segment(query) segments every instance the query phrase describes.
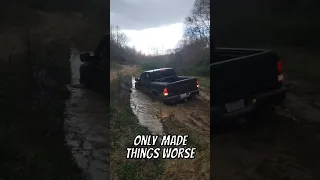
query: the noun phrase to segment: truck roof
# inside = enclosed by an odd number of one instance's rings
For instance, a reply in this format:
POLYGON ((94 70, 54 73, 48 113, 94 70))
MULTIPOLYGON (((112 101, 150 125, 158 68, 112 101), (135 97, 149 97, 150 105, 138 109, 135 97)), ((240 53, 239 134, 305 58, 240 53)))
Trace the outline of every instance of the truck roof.
POLYGON ((146 71, 144 72, 153 72, 163 70, 170 69, 174 69, 172 68, 160 68, 158 69, 154 69, 146 71))

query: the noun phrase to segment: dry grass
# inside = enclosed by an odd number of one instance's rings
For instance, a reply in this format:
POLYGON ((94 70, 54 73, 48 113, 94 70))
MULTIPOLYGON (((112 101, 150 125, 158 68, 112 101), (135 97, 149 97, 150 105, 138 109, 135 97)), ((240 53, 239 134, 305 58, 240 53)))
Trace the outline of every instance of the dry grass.
POLYGON ((197 148, 196 152, 195 159, 182 159, 166 160, 164 167, 164 174, 163 179, 169 179, 173 180, 177 179, 200 180, 206 180, 210 179, 210 137, 202 136, 204 135, 197 134, 191 129, 187 127, 183 124, 173 118, 168 118, 170 119, 163 120, 163 125, 166 133, 169 134, 185 135, 189 135, 188 146, 197 148))

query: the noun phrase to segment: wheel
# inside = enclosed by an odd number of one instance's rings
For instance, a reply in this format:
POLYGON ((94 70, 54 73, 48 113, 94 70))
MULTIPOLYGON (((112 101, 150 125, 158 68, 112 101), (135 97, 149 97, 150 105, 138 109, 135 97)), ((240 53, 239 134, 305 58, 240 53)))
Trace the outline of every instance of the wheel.
POLYGON ((192 94, 187 98, 188 101, 196 99, 196 95, 192 94))
POLYGON ((159 95, 155 92, 152 92, 151 95, 152 99, 156 101, 160 100, 159 99, 159 95))
POLYGON ((91 88, 92 84, 91 79, 92 74, 92 70, 90 64, 88 63, 83 63, 80 67, 80 84, 84 84, 82 85, 86 88, 91 88))
POLYGON ((80 81, 80 85, 81 84, 86 88, 91 88, 92 87, 89 79, 82 76, 79 81, 80 81))
POLYGON ((139 90, 139 84, 138 86, 136 82, 135 84, 135 89, 139 90))
POLYGON ((172 102, 164 101, 163 104, 170 106, 171 106, 175 103, 172 102))

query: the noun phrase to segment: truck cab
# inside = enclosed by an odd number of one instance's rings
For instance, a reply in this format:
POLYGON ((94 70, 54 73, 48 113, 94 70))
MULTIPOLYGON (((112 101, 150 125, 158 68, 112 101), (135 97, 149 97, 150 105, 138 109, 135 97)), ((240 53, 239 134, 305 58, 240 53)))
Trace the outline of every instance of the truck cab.
POLYGON ((109 69, 109 53, 108 55, 110 44, 109 46, 110 38, 110 34, 105 34, 107 35, 104 35, 98 46, 94 52, 84 52, 80 54, 80 60, 82 63, 80 67, 80 84, 82 84, 87 88, 91 88, 96 91, 102 93, 103 95, 107 95, 108 90, 109 86, 108 87, 109 81, 108 77, 109 69))

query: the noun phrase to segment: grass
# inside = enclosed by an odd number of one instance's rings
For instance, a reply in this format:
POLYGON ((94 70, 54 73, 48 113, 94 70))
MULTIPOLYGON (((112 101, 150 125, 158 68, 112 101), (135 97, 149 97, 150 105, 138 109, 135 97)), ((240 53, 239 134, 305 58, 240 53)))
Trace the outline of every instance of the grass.
POLYGON ((130 93, 126 93, 124 89, 122 89, 121 84, 126 81, 131 83, 131 76, 120 76, 113 80, 110 85, 110 96, 110 110, 111 116, 110 120, 111 150, 111 179, 132 180, 137 180, 162 179, 161 177, 163 173, 163 161, 159 159, 148 160, 144 159, 140 160, 132 160, 126 159, 126 148, 132 146, 134 138, 138 135, 145 134, 151 134, 148 129, 140 125, 136 117, 133 113, 130 106, 130 93))
POLYGON ((65 86, 70 80, 69 48, 66 44, 55 42, 39 46, 35 43, 33 47, 37 49, 37 53, 33 52, 32 58, 25 53, 20 54, 15 57, 18 61, 10 65, 1 72, 1 79, 3 86, 1 92, 3 99, 0 104, 3 111, 0 123, 0 179, 9 179, 20 180, 28 178, 31 179, 50 179, 54 180, 75 179, 79 180, 84 179, 82 172, 77 166, 73 159, 72 155, 64 141, 64 113, 65 105, 64 101, 69 98, 69 93, 65 86), (46 87, 42 92, 31 74, 35 71, 34 67, 47 70, 51 78, 57 83, 55 87, 46 87), (52 62, 46 61, 50 55, 53 60, 52 62), (47 48, 45 51, 43 47, 47 48))
POLYGON ((121 65, 117 63, 111 62, 110 65, 110 70, 119 70, 123 67, 121 65))

